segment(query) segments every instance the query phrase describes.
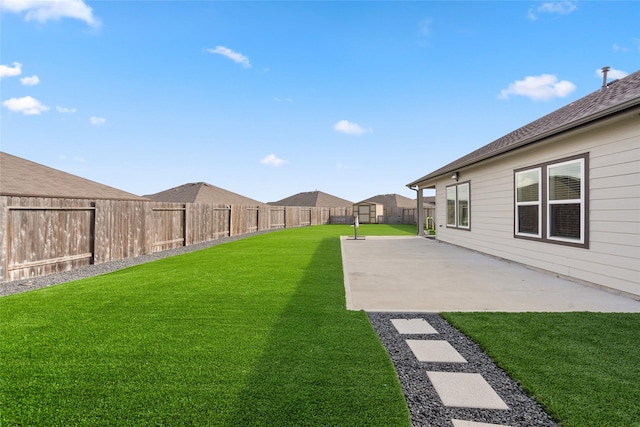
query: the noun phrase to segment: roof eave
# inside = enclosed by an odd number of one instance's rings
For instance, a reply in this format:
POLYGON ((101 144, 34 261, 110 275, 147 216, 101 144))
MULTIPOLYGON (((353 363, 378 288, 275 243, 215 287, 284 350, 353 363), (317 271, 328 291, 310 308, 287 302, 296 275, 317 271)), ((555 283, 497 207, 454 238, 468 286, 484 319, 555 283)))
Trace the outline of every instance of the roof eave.
MULTIPOLYGON (((439 169, 412 182, 405 185, 409 188, 412 189, 436 178, 450 173, 461 168, 470 166, 500 155, 549 138, 599 120, 625 111, 640 106, 640 98, 634 98, 625 102, 591 115, 535 136, 524 140, 508 147, 477 158, 465 163, 456 165, 449 168, 445 166, 446 169, 439 169)), ((453 165, 455 161, 449 164, 453 165)))

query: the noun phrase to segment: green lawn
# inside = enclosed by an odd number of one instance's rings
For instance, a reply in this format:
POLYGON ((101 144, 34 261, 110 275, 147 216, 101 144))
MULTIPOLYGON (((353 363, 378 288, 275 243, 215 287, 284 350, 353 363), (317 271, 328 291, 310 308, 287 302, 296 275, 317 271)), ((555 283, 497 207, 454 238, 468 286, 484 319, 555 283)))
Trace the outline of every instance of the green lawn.
MULTIPOLYGON (((364 312, 346 312, 338 235, 354 235, 351 226, 332 225, 286 230, 260 235, 89 279, 0 298, 0 426, 148 426, 214 425, 219 426, 410 426, 409 414, 393 366, 364 312)), ((564 425, 573 427, 640 426, 640 314, 583 313, 444 313, 444 317, 474 340, 564 425)), ((415 226, 361 225, 359 235, 415 234, 415 226)))
MULTIPOLYGON (((93 426, 137 425, 178 426, 184 425, 269 426, 410 426, 409 414, 394 368, 364 312, 345 311, 339 235, 353 235, 353 228, 338 225, 286 230, 260 235, 92 278, 25 293, 0 298, 0 425, 93 426)), ((414 234, 415 226, 368 226, 361 226, 360 235, 391 234, 414 234)))
POLYGON ((444 317, 456 327, 476 341, 511 377, 521 382, 524 388, 542 404, 563 426, 580 427, 640 427, 640 314, 606 313, 445 313, 444 317))

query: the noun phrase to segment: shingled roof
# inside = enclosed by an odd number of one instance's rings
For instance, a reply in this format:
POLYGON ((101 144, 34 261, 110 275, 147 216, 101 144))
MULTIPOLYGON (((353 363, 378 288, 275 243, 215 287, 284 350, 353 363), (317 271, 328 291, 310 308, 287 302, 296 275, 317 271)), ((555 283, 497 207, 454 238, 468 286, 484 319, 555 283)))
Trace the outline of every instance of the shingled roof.
POLYGON ((188 203, 224 204, 235 205, 259 205, 264 203, 212 185, 204 182, 197 182, 195 183, 189 183, 160 192, 144 196, 150 199, 159 202, 188 203))
POLYGON ((384 205, 384 207, 395 208, 416 208, 416 201, 414 200, 398 194, 384 194, 380 195, 376 195, 357 203, 375 203, 384 205))
POLYGON ((274 202, 269 202, 270 205, 279 206, 301 206, 324 207, 350 207, 354 204, 352 202, 326 193, 319 191, 313 191, 311 192, 302 192, 274 202))
POLYGON ((139 196, 55 169, 0 151, 0 195, 7 196, 38 197, 61 198, 88 199, 131 200, 147 200, 139 196))
POLYGON ((520 128, 444 166, 427 175, 408 184, 407 187, 413 187, 419 183, 499 155, 518 148, 541 141, 552 136, 559 134, 640 105, 640 71, 637 71, 621 79, 613 81, 594 92, 520 128))

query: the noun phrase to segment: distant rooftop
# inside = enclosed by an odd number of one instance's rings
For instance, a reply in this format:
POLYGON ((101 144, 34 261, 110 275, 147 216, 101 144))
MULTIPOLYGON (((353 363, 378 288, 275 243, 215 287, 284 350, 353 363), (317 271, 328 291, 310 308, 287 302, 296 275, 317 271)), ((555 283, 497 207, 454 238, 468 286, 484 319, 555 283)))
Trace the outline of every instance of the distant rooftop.
POLYGON ((0 195, 9 196, 38 197, 88 199, 131 200, 147 200, 142 197, 102 184, 46 166, 0 151, 0 195))
POLYGON ((270 205, 279 206, 301 206, 324 207, 351 207, 353 203, 347 200, 319 191, 314 191, 310 192, 302 192, 274 202, 269 202, 270 205))
POLYGON ((198 182, 194 183, 189 183, 174 187, 164 191, 144 196, 154 201, 180 203, 195 203, 218 204, 243 205, 258 205, 263 203, 258 201, 227 190, 215 186, 204 182, 198 182))

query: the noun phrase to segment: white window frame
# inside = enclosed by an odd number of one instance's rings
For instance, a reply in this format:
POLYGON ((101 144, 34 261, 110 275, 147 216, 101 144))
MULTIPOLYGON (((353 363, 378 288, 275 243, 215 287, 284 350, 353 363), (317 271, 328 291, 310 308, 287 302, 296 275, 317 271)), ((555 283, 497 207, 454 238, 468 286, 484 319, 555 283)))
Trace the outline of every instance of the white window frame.
POLYGON ((576 163, 580 164, 580 199, 573 199, 551 200, 551 196, 550 191, 547 191, 546 204, 546 215, 547 219, 546 230, 546 239, 551 240, 572 243, 584 244, 585 238, 585 165, 584 158, 580 158, 562 162, 550 164, 546 167, 546 178, 547 188, 550 188, 550 182, 551 176, 550 169, 560 167, 569 164, 576 163), (551 235, 552 226, 551 222, 552 218, 551 211, 552 206, 558 204, 580 204, 580 237, 579 239, 556 236, 551 235))
POLYGON ((454 228, 466 230, 470 230, 471 222, 471 195, 470 180, 465 182, 451 185, 445 187, 446 194, 447 206, 447 228, 454 228), (459 216, 460 212, 459 205, 460 202, 459 197, 459 187, 467 187, 467 225, 461 225, 459 216), (454 204, 454 223, 449 222, 449 189, 453 189, 455 193, 454 204))
POLYGON ((514 197, 515 203, 515 210, 514 215, 515 221, 515 235, 520 236, 542 238, 542 188, 543 184, 542 179, 542 168, 540 167, 524 170, 522 170, 515 173, 514 197), (537 171, 538 187, 538 195, 536 201, 518 202, 518 176, 527 173, 534 172, 532 171, 537 171), (537 234, 521 232, 519 220, 520 219, 519 210, 521 206, 538 206, 538 214, 537 234))
POLYGON ((514 171, 514 208, 513 212, 514 218, 514 238, 532 240, 548 243, 572 246, 589 249, 589 152, 583 154, 547 162, 520 169, 514 171), (519 224, 518 207, 527 205, 526 201, 518 203, 518 175, 536 170, 540 170, 540 182, 539 189, 538 234, 518 232, 519 224), (551 170, 569 164, 580 164, 580 199, 551 200, 550 187, 551 170), (552 207, 559 204, 579 204, 580 208, 579 238, 560 237, 551 235, 552 225, 552 207))

